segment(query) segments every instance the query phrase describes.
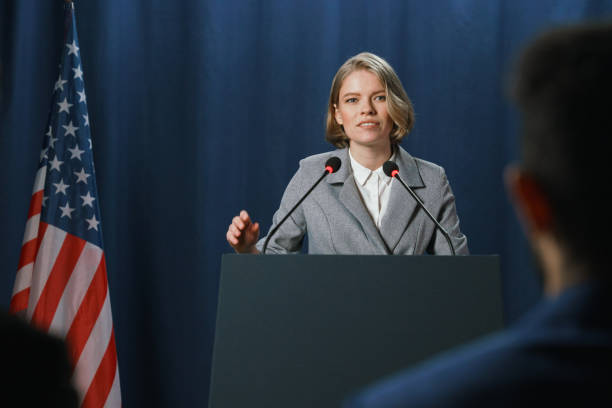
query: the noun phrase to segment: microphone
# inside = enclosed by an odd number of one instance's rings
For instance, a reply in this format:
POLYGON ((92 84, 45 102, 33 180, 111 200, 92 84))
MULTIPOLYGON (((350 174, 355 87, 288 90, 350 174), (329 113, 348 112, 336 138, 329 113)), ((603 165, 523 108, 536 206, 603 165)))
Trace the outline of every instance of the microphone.
POLYGON ((452 244, 450 237, 448 233, 435 218, 427 209, 424 204, 421 200, 411 188, 400 178, 399 173, 399 169, 396 163, 392 161, 388 161, 383 164, 383 170, 386 175, 393 178, 397 179, 416 201, 418 203, 419 207, 423 209, 430 219, 434 222, 436 226, 442 233, 444 237, 445 237, 450 248, 453 256, 455 255, 455 250, 452 244))
POLYGON ((269 241, 272 236, 286 220, 292 213, 327 175, 336 172, 341 166, 341 161, 337 156, 332 156, 326 161, 325 166, 325 170, 321 176, 313 185, 302 197, 281 220, 268 234, 264 243, 262 250, 262 254, 265 254, 266 249, 269 241))

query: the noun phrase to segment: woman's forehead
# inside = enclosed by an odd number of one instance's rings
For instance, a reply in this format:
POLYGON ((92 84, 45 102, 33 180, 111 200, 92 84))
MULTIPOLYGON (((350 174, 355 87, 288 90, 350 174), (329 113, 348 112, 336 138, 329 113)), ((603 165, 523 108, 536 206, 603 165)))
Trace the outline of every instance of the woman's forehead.
POLYGON ((376 74, 368 70, 362 69, 354 70, 346 76, 343 81, 340 88, 340 94, 353 93, 372 92, 385 91, 385 86, 376 74))

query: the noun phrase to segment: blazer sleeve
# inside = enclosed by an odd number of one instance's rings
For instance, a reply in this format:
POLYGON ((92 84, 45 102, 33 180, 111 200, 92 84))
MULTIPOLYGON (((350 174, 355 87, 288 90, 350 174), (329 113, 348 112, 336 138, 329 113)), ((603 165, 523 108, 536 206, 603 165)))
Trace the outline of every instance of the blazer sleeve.
MULTIPOLYGON (((300 205, 276 232, 270 240, 266 250, 266 254, 286 254, 299 253, 303 245, 304 237, 306 233, 306 220, 304 215, 302 206, 300 205)), ((301 197, 305 191, 305 171, 301 160, 299 169, 289 182, 282 197, 279 209, 274 213, 272 224, 268 232, 269 233, 289 211, 301 197)), ((257 242, 256 247, 261 253, 267 235, 257 242)))
MULTIPOLYGON (((455 251, 456 255, 469 255, 469 250, 467 244, 467 237, 461 232, 455 203, 455 199, 446 175, 444 169, 440 166, 440 184, 439 188, 440 196, 440 203, 439 212, 437 217, 438 221, 445 229, 449 235, 455 251)), ((436 228, 432 239, 428 247, 427 252, 438 255, 450 255, 451 251, 443 234, 436 228)))

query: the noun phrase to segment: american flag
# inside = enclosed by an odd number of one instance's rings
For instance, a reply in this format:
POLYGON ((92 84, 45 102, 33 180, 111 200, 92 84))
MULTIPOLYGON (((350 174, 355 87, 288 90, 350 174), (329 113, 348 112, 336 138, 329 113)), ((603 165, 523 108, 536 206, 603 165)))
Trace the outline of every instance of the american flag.
POLYGON ((67 3, 65 13, 66 30, 59 76, 54 87, 51 110, 33 190, 10 308, 11 312, 24 317, 37 327, 66 339, 73 368, 73 382, 79 393, 81 407, 121 407, 121 397, 115 340, 108 287, 90 131, 90 127, 73 3, 67 3))

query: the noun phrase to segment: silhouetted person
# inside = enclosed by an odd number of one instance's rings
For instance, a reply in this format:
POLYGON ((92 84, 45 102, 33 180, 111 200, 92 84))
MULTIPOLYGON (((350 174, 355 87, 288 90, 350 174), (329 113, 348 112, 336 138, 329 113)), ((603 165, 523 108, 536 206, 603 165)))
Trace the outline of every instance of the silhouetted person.
POLYGON ((70 381, 71 375, 71 368, 64 342, 59 339, 36 330, 20 319, 0 311, 0 363, 3 379, 0 383, 0 407, 64 407, 69 408, 78 406, 78 399, 77 394, 70 381))
POLYGON ((350 399, 346 407, 470 407, 591 406, 612 406, 612 320, 611 259, 612 203, 606 198, 612 179, 609 148, 612 130, 612 24, 574 26, 553 31, 539 37, 524 53, 517 70, 514 95, 522 114, 522 164, 506 171, 507 186, 541 268, 545 295, 541 302, 514 326, 484 340, 425 363, 418 367, 382 381, 350 399))

